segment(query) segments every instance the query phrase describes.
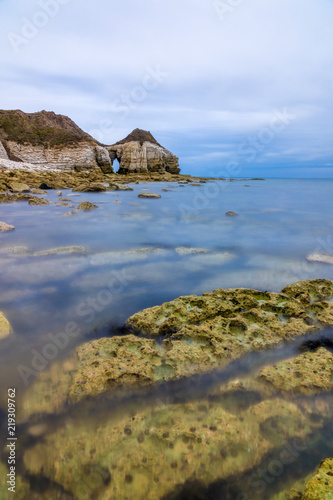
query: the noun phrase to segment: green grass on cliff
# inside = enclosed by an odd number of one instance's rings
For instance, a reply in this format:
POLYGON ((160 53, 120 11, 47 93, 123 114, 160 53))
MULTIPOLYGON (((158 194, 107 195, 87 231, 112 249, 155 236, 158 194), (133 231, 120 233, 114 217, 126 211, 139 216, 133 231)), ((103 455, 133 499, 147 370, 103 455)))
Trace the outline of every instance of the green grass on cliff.
POLYGON ((27 143, 35 146, 42 145, 56 146, 60 145, 75 144, 79 142, 85 141, 97 143, 93 138, 84 132, 71 120, 66 116, 44 111, 36 113, 26 114, 19 110, 11 111, 6 111, 0 110, 0 140, 7 141, 13 141, 22 144, 27 143))

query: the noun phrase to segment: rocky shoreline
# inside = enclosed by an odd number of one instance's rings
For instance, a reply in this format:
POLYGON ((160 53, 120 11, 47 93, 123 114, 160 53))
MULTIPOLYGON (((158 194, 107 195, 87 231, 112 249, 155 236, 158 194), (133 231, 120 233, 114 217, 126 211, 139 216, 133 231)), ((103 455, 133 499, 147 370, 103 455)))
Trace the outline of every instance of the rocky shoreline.
MULTIPOLYGON (((332 459, 324 462, 312 480, 311 472, 324 456, 316 458, 311 452, 312 447, 324 446, 319 437, 319 429, 332 423, 333 353, 319 343, 287 360, 277 362, 262 368, 252 376, 235 377, 227 383, 221 383, 206 395, 189 400, 178 395, 178 402, 173 398, 169 399, 157 389, 176 380, 181 382, 217 368, 226 368, 248 353, 265 351, 310 334, 316 339, 322 328, 333 326, 333 282, 324 279, 293 283, 277 294, 246 289, 219 289, 201 296, 188 296, 139 312, 128 319, 125 329, 116 336, 94 340, 79 346, 71 358, 42 373, 35 384, 24 397, 21 418, 30 436, 44 437, 25 449, 23 461, 28 476, 43 478, 76 498, 121 499, 131 498, 144 499, 188 498, 180 495, 195 481, 204 498, 206 489, 217 480, 224 494, 243 494, 233 477, 242 476, 245 481, 268 463, 280 461, 288 471, 288 462, 282 462, 286 446, 293 446, 300 461, 310 453, 313 465, 295 478, 285 477, 286 499, 317 500, 330 497, 332 489, 332 459), (154 397, 142 400, 141 406, 127 397, 126 409, 121 410, 121 394, 105 406, 105 401, 119 390, 133 394, 145 387, 154 387, 154 397), (63 415, 63 425, 47 430, 46 415, 63 415), (97 422, 90 413, 91 405, 96 407, 97 422), (88 481, 97 475, 99 481, 88 481)), ((254 495, 245 498, 262 498, 250 482, 245 489, 254 495)), ((29 486, 22 478, 22 496, 29 486)), ((332 445, 328 436, 327 448, 332 445)))

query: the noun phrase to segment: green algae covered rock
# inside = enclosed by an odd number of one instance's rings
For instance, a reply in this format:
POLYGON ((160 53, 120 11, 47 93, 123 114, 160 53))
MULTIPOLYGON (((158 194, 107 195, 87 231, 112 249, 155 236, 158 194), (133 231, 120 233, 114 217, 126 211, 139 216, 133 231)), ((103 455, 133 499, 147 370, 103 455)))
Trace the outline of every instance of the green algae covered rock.
POLYGON ((105 192, 106 190, 106 188, 104 184, 100 182, 94 182, 92 183, 87 183, 78 185, 76 188, 73 188, 73 192, 105 192))
POLYGON ((84 202, 82 202, 77 208, 77 210, 88 211, 98 208, 98 206, 90 202, 86 201, 84 202))
POLYGON ((218 289, 212 292, 206 293, 199 297, 194 295, 181 297, 171 302, 142 311, 129 318, 127 325, 150 335, 177 334, 177 338, 182 337, 192 338, 221 339, 227 333, 233 334, 234 340, 237 341, 237 333, 246 342, 256 337, 258 342, 263 344, 274 343, 276 339, 286 339, 298 334, 303 334, 316 324, 333 324, 333 303, 329 300, 333 299, 333 282, 329 280, 311 280, 300 282, 285 288, 281 293, 272 293, 246 289, 218 289))
MULTIPOLYGON (((78 347, 77 354, 79 362, 77 370, 73 375, 70 397, 71 401, 77 401, 87 396, 96 395, 116 386, 131 385, 145 385, 188 376, 221 367, 248 352, 273 347, 288 339, 315 331, 324 324, 333 324, 333 303, 325 300, 333 296, 333 283, 327 280, 316 280, 293 285, 290 291, 301 290, 301 301, 282 292, 278 294, 245 289, 219 290, 199 296, 181 297, 171 302, 142 311, 128 319, 128 326, 151 336, 165 336, 162 342, 131 335, 96 340, 78 347), (307 286, 320 302, 311 302, 304 299, 307 286)), ((332 355, 325 350, 320 350, 319 354, 304 354, 305 364, 301 357, 286 363, 281 370, 271 367, 261 372, 261 380, 271 384, 273 389, 281 389, 313 392, 332 387, 331 377, 332 355)))
POLYGON ((302 392, 308 394, 313 394, 324 391, 328 391, 333 389, 333 354, 324 348, 320 348, 315 352, 308 352, 301 355, 294 359, 279 363, 269 367, 264 368, 260 373, 260 379, 268 383, 278 390, 286 392, 302 392))
POLYGON ((31 197, 28 201, 29 205, 36 206, 45 205, 49 205, 50 203, 47 199, 43 198, 35 197, 31 197))
POLYGON ((308 483, 305 491, 300 500, 333 500, 333 458, 326 460, 322 462, 316 474, 308 483))
POLYGON ((3 313, 0 310, 0 340, 1 340, 8 337, 10 335, 11 331, 11 326, 10 324, 3 313))

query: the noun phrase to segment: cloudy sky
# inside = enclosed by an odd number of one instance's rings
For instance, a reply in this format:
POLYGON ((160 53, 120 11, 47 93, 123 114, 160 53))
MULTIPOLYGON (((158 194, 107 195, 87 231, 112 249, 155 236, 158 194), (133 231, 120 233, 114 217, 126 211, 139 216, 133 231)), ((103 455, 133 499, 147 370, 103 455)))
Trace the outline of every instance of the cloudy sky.
POLYGON ((287 177, 333 177, 333 120, 332 105, 333 83, 333 0, 121 0, 95 0, 91 2, 75 0, 0 0, 0 108, 35 112, 43 109, 70 116, 79 126, 105 144, 111 144, 123 138, 135 127, 150 130, 159 142, 180 157, 183 172, 205 175, 287 177))

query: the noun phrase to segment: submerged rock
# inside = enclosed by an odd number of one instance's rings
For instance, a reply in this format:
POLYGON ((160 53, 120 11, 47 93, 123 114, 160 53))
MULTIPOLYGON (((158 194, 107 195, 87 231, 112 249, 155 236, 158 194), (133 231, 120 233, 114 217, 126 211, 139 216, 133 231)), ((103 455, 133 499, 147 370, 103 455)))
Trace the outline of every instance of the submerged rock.
POLYGON ((39 251, 33 253, 33 256, 37 257, 42 256, 58 255, 63 254, 84 254, 88 252, 88 251, 85 247, 79 246, 68 246, 66 247, 61 247, 55 248, 39 251))
POLYGON ((16 228, 12 225, 10 225, 4 222, 0 221, 0 232, 5 232, 10 231, 15 229, 16 228))
MULTIPOLYGON (((273 367, 264 369, 256 380, 238 380, 209 389, 199 384, 202 392, 196 393, 197 378, 193 379, 193 400, 188 403, 187 394, 169 384, 151 392, 134 391, 134 386, 147 386, 185 377, 226 365, 246 352, 268 348, 303 334, 315 331, 324 324, 333 324, 333 282, 328 280, 310 280, 289 285, 278 294, 244 289, 218 290, 198 296, 192 295, 142 311, 130 317, 126 325, 133 330, 131 334, 94 340, 78 347, 75 355, 67 368, 55 367, 53 375, 45 372, 39 379, 33 403, 21 405, 29 413, 61 411, 71 402, 83 400, 64 421, 65 425, 43 435, 43 429, 33 427, 30 432, 41 437, 24 451, 23 462, 30 476, 41 476, 60 485, 75 497, 128 499, 133 498, 140 500, 170 498, 178 492, 177 498, 192 498, 197 490, 207 491, 212 483, 229 487, 220 498, 243 498, 248 479, 263 470, 263 465, 272 463, 290 452, 290 444, 297 443, 297 450, 313 446, 320 426, 332 418, 331 399, 325 404, 319 400, 318 407, 305 400, 281 397, 281 392, 296 393, 329 389, 328 377, 332 355, 320 349, 315 353, 302 354, 285 363, 281 372, 273 367), (94 396, 117 388, 117 392, 100 399, 94 396), (313 364, 322 374, 309 373, 313 364), (136 331, 159 339, 136 336, 136 331)), ((331 463, 322 467, 304 493, 304 500, 329 499, 331 463)))
MULTIPOLYGON (((138 500, 175 498, 192 499, 199 488, 205 492, 212 483, 229 485, 228 496, 222 494, 217 498, 241 499, 242 486, 246 487, 247 481, 239 481, 243 477, 253 477, 257 467, 259 471, 263 464, 269 463, 283 452, 282 443, 295 441, 302 449, 316 427, 308 414, 304 414, 294 403, 275 398, 261 401, 257 394, 230 390, 210 399, 203 398, 197 402, 172 404, 161 393, 161 401, 155 400, 152 408, 147 404, 138 410, 133 403, 125 411, 118 407, 117 402, 98 411, 98 417, 94 421, 90 410, 87 422, 81 412, 77 412, 75 419, 68 419, 68 425, 44 436, 25 451, 23 461, 27 471, 34 476, 42 476, 59 484, 76 498, 98 498, 123 500, 131 498, 138 500), (187 494, 173 496, 174 492, 181 491, 185 483, 190 487, 187 494), (224 403, 234 400, 235 408, 224 403)), ((91 400, 91 404, 97 414, 96 404, 91 400)))
POLYGON ((0 340, 1 340, 9 336, 11 332, 11 328, 10 324, 2 312, 0 312, 0 340))
POLYGON ((71 208, 75 206, 71 203, 65 202, 56 202, 55 204, 56 206, 65 207, 71 208))
POLYGON ((237 216, 240 215, 232 211, 229 211, 225 214, 228 216, 237 216))
POLYGON ((99 208, 98 206, 90 202, 86 201, 84 202, 82 202, 77 208, 77 210, 85 211, 89 211, 94 209, 99 208))
POLYGON ((144 198, 155 199, 161 198, 161 195, 154 193, 141 193, 137 196, 140 198, 144 198))
POLYGON ((72 216, 79 213, 79 210, 75 209, 76 210, 71 210, 63 214, 63 215, 68 216, 72 216))
POLYGON ((313 253, 315 254, 310 254, 307 258, 308 261, 314 262, 318 262, 330 264, 333 264, 333 255, 325 254, 313 253))
POLYGON ((9 246, 11 247, 6 247, 0 248, 0 255, 26 255, 30 252, 29 251, 28 247, 24 246, 9 246))
POLYGON ((180 255, 186 255, 201 254, 205 254, 210 253, 210 250, 209 250, 202 248, 183 247, 177 247, 176 249, 175 247, 175 252, 180 255))

